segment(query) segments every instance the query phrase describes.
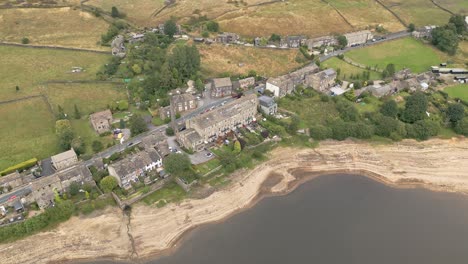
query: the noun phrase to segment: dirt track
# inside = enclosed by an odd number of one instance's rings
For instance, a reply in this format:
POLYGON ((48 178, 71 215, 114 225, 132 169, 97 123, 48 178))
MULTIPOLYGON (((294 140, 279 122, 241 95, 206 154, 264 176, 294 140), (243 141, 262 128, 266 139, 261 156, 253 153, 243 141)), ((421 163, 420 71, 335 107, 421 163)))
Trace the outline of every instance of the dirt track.
MULTIPOLYGON (((273 151, 269 161, 248 172, 240 172, 235 175, 231 184, 223 190, 201 200, 186 200, 179 204, 170 204, 160 209, 141 205, 135 207, 132 211, 130 230, 136 252, 133 256, 140 258, 151 256, 172 247, 177 241, 181 234, 197 225, 221 220, 237 211, 250 207, 258 196, 266 179, 272 175, 277 177, 270 177, 270 191, 280 193, 288 192, 303 179, 298 179, 299 171, 321 172, 356 172, 377 178, 389 184, 396 183, 411 187, 423 183, 429 188, 447 191, 468 192, 468 140, 455 139, 453 140, 432 140, 421 143, 406 141, 397 144, 373 146, 367 143, 341 142, 326 142, 316 149, 299 149, 280 148, 273 151)), ((15 243, 0 245, 0 253, 3 263, 43 263, 71 259, 109 257, 127 260, 132 253, 132 244, 127 233, 128 220, 118 209, 110 209, 100 215, 81 219, 75 217, 52 231, 41 233, 15 243)))

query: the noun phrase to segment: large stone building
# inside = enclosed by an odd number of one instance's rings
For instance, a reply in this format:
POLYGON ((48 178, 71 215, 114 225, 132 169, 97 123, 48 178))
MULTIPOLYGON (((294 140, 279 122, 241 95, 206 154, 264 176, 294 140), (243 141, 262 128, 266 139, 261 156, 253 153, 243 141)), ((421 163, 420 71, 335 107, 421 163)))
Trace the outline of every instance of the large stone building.
POLYGON ((297 48, 306 43, 304 42, 308 39, 304 36, 288 36, 286 37, 281 39, 280 43, 280 47, 287 48, 297 48))
POLYGON ((73 148, 65 152, 52 156, 51 159, 52 165, 55 170, 61 170, 70 167, 74 165, 78 162, 78 160, 77 156, 73 148))
POLYGON ((154 150, 149 150, 145 151, 141 151, 136 154, 127 157, 108 166, 109 175, 117 179, 119 186, 125 189, 131 188, 131 183, 135 183, 138 182, 140 176, 144 176, 146 172, 151 171, 157 168, 162 166, 162 159, 160 155, 154 150))
POLYGON ((159 110, 159 114, 161 119, 163 120, 171 117, 171 106, 174 107, 175 113, 181 113, 187 111, 192 110, 197 108, 197 101, 195 97, 193 95, 185 93, 186 94, 176 94, 171 97, 171 105, 165 107, 161 107, 159 110))
POLYGON ((331 87, 335 84, 335 80, 337 76, 337 74, 335 70, 330 68, 320 72, 308 76, 307 75, 305 84, 311 87, 320 92, 328 92, 331 87))
POLYGON ((364 31, 360 31, 348 33, 344 34, 347 40, 347 47, 349 47, 353 45, 357 45, 366 43, 367 41, 372 39, 373 37, 372 33, 368 30, 362 30, 364 31))
POLYGON ((225 77, 227 78, 216 78, 212 80, 211 91, 211 96, 214 97, 221 97, 230 96, 232 93, 232 88, 233 86, 231 81, 229 77, 225 77))
POLYGON ((228 132, 254 121, 257 112, 258 100, 255 94, 251 94, 240 98, 216 109, 190 119, 186 120, 186 130, 178 133, 177 137, 180 144, 189 149, 195 150, 199 150, 204 142, 214 142, 218 137, 226 135, 228 132))
POLYGON ((112 115, 111 111, 108 109, 103 111, 94 113, 90 115, 90 121, 95 131, 99 134, 101 134, 105 132, 110 131, 112 122, 112 115))
POLYGON ((435 30, 436 26, 432 25, 428 26, 425 26, 417 29, 412 32, 412 36, 416 38, 430 38, 433 30, 434 28, 435 30))
POLYGON ((307 76, 314 73, 318 71, 319 69, 316 64, 312 64, 291 73, 279 77, 273 78, 268 79, 266 85, 266 89, 273 93, 275 97, 282 97, 293 92, 296 86, 300 84, 305 84, 305 80, 307 76))
POLYGON ((236 90, 240 89, 241 90, 246 90, 253 87, 255 84, 255 78, 253 77, 250 77, 242 79, 233 82, 233 89, 236 90))

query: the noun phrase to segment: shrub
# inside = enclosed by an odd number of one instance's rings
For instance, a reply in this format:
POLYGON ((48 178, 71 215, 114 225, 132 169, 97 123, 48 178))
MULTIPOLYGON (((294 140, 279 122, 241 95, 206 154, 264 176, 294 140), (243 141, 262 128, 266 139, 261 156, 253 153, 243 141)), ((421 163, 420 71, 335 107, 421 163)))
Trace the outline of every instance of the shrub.
POLYGON ((7 174, 11 173, 18 170, 19 171, 29 168, 37 164, 38 160, 35 158, 28 160, 15 165, 8 168, 0 172, 0 175, 3 176, 7 174))

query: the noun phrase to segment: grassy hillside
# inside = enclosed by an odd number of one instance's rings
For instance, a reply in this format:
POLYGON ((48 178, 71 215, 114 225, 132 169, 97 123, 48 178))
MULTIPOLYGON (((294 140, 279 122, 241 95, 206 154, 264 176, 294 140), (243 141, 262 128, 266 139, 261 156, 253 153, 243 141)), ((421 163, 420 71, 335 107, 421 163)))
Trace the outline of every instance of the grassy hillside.
MULTIPOLYGON (((436 6, 429 0, 382 0, 382 2, 404 20, 408 24, 413 22, 416 26, 433 25, 441 25, 447 23, 449 18, 450 18, 450 14, 444 11, 436 6)), ((461 0, 445 0, 446 3, 455 3, 461 0)))
POLYGON ((450 97, 454 98, 458 98, 463 100, 468 101, 468 84, 460 84, 445 88, 444 91, 448 93, 450 97))
POLYGON ((229 46, 219 45, 198 45, 201 56, 202 72, 208 77, 218 76, 224 73, 239 74, 245 74, 254 69, 259 74, 265 76, 275 76, 286 73, 302 65, 295 61, 296 56, 304 56, 296 50, 283 50, 261 49, 250 47, 229 46), (238 66, 241 62, 244 66, 238 66))
POLYGON ((40 83, 50 80, 72 80, 95 79, 96 73, 102 65, 106 63, 110 55, 99 54, 87 52, 79 52, 48 49, 39 49, 18 47, 0 46, 0 75, 3 79, 0 83, 0 101, 22 97, 39 93, 40 83), (80 73, 71 73, 72 67, 83 67, 85 71, 80 73), (20 91, 16 92, 15 88, 16 84, 20 87, 20 91))
POLYGON ((109 48, 100 46, 98 43, 101 35, 107 31, 108 24, 101 19, 95 17, 94 15, 67 7, 63 8, 2 9, 0 11, 0 19, 1 23, 0 32, 0 39, 7 41, 20 43, 22 38, 26 37, 30 40, 30 44, 39 45, 52 45, 93 49, 108 50, 109 48))

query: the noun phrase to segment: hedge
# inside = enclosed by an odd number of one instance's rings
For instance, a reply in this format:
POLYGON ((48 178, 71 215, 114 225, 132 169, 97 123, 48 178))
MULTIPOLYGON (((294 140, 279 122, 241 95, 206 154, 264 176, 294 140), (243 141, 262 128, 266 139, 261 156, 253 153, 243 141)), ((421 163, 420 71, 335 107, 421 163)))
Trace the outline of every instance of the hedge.
POLYGON ((0 176, 3 176, 18 170, 19 171, 29 168, 35 165, 35 164, 39 161, 35 158, 28 160, 10 167, 0 172, 0 176))

